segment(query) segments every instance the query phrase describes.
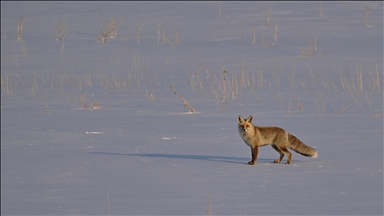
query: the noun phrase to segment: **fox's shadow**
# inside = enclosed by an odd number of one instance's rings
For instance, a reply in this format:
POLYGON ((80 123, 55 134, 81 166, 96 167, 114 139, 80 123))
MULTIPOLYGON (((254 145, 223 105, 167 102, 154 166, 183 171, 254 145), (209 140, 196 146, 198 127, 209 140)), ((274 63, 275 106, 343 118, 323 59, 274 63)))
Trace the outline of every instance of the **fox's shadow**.
MULTIPOLYGON (((122 153, 104 152, 89 152, 87 153, 97 154, 110 155, 123 156, 138 157, 159 158, 177 159, 190 160, 214 161, 219 162, 235 163, 240 164, 247 164, 250 159, 251 158, 237 157, 221 156, 199 155, 194 155, 172 154, 148 154, 150 153, 144 154, 126 154, 122 153)), ((259 157, 258 162, 271 162, 274 160, 270 159, 266 159, 260 158, 259 157)))

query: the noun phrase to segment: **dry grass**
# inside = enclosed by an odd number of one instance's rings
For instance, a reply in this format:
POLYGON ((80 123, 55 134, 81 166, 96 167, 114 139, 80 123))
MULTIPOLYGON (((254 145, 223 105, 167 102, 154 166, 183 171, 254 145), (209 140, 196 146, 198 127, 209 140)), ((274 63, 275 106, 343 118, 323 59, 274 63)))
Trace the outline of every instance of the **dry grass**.
POLYGON ((35 70, 34 73, 32 76, 32 85, 30 89, 30 93, 33 95, 35 95, 39 90, 38 80, 39 76, 38 78, 38 74, 35 70))
POLYGON ((320 18, 323 18, 324 17, 322 3, 320 0, 319 4, 319 8, 320 18))
POLYGON ((381 113, 376 113, 375 112, 374 117, 380 118, 383 118, 383 112, 379 112, 381 113))
POLYGON ((317 43, 316 38, 312 41, 314 42, 307 43, 309 44, 305 47, 302 47, 300 50, 300 52, 301 56, 308 57, 310 57, 314 55, 317 51, 317 43))
POLYGON ((144 21, 142 22, 141 23, 136 25, 136 38, 138 45, 140 42, 140 34, 142 29, 144 25, 144 21))
POLYGON ((262 46, 266 48, 271 48, 272 47, 272 43, 267 40, 265 36, 265 34, 264 34, 261 36, 262 40, 262 46))
MULTIPOLYGON (((314 100, 320 114, 326 110, 332 110, 338 114, 342 114, 355 103, 359 106, 366 104, 372 109, 376 109, 377 103, 376 99, 377 93, 382 86, 381 80, 382 76, 379 65, 375 64, 368 69, 359 64, 344 73, 341 69, 338 74, 340 81, 335 83, 335 77, 331 75, 332 71, 328 72, 314 72, 310 66, 305 64, 309 71, 305 81, 305 76, 301 76, 296 72, 301 70, 294 65, 290 73, 286 74, 276 72, 264 73, 261 69, 257 69, 253 65, 253 72, 247 69, 247 64, 243 61, 234 71, 224 70, 214 72, 208 69, 198 68, 191 73, 190 80, 192 89, 209 97, 213 97, 217 100, 218 108, 223 111, 230 102, 237 99, 241 96, 244 89, 249 89, 248 93, 249 99, 261 104, 268 103, 271 99, 264 90, 260 92, 257 88, 264 88, 269 86, 269 90, 276 92, 275 96, 279 99, 280 103, 288 103, 285 117, 288 118, 291 114, 304 109, 302 104, 293 92, 290 97, 279 88, 296 88, 301 85, 301 89, 307 91, 314 85, 319 85, 323 86, 323 92, 319 91, 316 95, 314 100), (329 95, 329 91, 338 90, 342 95, 349 94, 354 102, 350 101, 342 101, 339 103, 333 103, 331 99, 324 96, 329 95), (272 85, 273 81, 268 78, 276 79, 277 85, 272 85), (312 84, 306 85, 307 80, 312 80, 312 84), (280 89, 274 89, 275 86, 280 89)), ((57 73, 56 76, 52 73, 52 78, 47 75, 41 75, 36 71, 30 76, 30 80, 24 83, 28 95, 36 95, 41 91, 45 91, 44 87, 49 86, 52 88, 58 87, 62 92, 64 86, 73 86, 80 90, 87 90, 87 87, 94 87, 98 85, 109 91, 118 92, 124 89, 132 88, 134 93, 139 89, 145 90, 145 98, 152 100, 156 99, 151 89, 147 90, 146 86, 152 86, 155 82, 148 75, 141 70, 135 70, 134 73, 127 72, 126 74, 110 73, 102 72, 101 75, 89 74, 73 75, 66 73, 57 73)), ((3 93, 10 95, 15 94, 17 85, 14 75, 3 73, 1 76, 1 86, 3 93)), ((81 97, 81 107, 86 111, 92 111, 101 108, 100 104, 91 98, 81 97)), ((171 86, 177 96, 182 98, 184 106, 188 107, 192 114, 197 112, 186 99, 184 95, 179 93, 171 86)), ((164 84, 165 88, 170 87, 164 79, 164 84)), ((376 111, 374 116, 379 116, 376 111)), ((225 69, 222 65, 221 69, 225 69)))
POLYGON ((24 22, 24 17, 21 17, 19 21, 18 20, 17 33, 17 42, 21 42, 22 40, 22 34, 24 22))
POLYGON ((207 207, 207 212, 209 216, 213 216, 212 207, 212 198, 210 194, 210 204, 208 208, 207 207))
POLYGON ((286 118, 288 118, 289 113, 290 115, 290 110, 292 98, 292 96, 291 96, 288 107, 288 112, 287 110, 286 118))
POLYGON ((162 44, 168 43, 166 44, 168 44, 174 49, 176 50, 176 45, 180 43, 180 35, 176 27, 174 35, 173 37, 169 37, 166 33, 164 28, 161 23, 158 23, 157 33, 158 37, 158 44, 160 43, 160 39, 162 44))
POLYGON ((259 87, 263 87, 264 85, 265 79, 263 77, 263 72, 260 68, 258 71, 258 73, 257 86, 259 87))
POLYGON ((378 90, 382 89, 381 88, 380 79, 381 81, 379 73, 378 65, 376 63, 374 71, 369 72, 369 74, 372 80, 371 81, 369 85, 369 88, 373 91, 377 89, 378 90))
POLYGON ((255 44, 256 42, 256 26, 257 25, 253 26, 253 39, 252 44, 255 44))
POLYGON ((97 102, 95 102, 91 104, 91 108, 94 109, 101 109, 101 105, 97 102))
MULTIPOLYGON (((197 69, 193 72, 193 73, 189 75, 191 85, 192 89, 196 89, 197 86, 199 86, 202 91, 204 88, 203 84, 200 77, 201 70, 197 69)), ((207 73, 209 73, 208 71, 207 73)))
POLYGON ((4 93, 8 95, 16 95, 17 93, 17 87, 18 83, 17 82, 13 80, 13 77, 5 73, 1 73, 0 77, 1 87, 4 93))
POLYGON ((160 44, 160 39, 163 37, 161 36, 163 32, 163 27, 160 22, 159 24, 158 22, 158 24, 157 28, 158 26, 157 30, 158 40, 158 44, 160 44))
POLYGON ((113 18, 114 19, 110 19, 105 25, 100 27, 100 34, 101 34, 97 39, 98 42, 101 43, 109 42, 110 39, 116 38, 117 32, 117 30, 122 21, 121 18, 119 22, 118 22, 113 18))
POLYGON ((59 27, 58 36, 56 40, 59 41, 64 40, 64 38, 65 38, 67 34, 66 26, 66 22, 67 21, 63 20, 59 27))
POLYGON ((353 104, 351 104, 347 106, 345 106, 344 102, 341 107, 338 109, 333 105, 332 107, 333 107, 335 113, 343 114, 345 110, 346 110, 353 104))
POLYGON ((267 28, 269 26, 270 20, 271 9, 270 7, 266 13, 267 18, 266 16, 266 22, 265 27, 267 28))
MULTIPOLYGON (((350 78, 347 78, 341 70, 339 71, 340 75, 341 87, 343 90, 347 90, 353 98, 359 96, 364 89, 363 74, 362 67, 359 65, 356 66, 356 70, 355 72, 350 74, 350 78)), ((373 81, 370 86, 372 86, 369 88, 373 90, 380 86, 380 83, 378 77, 378 69, 376 75, 372 75, 375 74, 371 72, 370 74, 373 80, 373 81)))
MULTIPOLYGON (((229 97, 233 100, 234 100, 238 97, 240 93, 239 91, 239 87, 241 84, 241 80, 239 85, 237 74, 235 73, 229 73, 225 70, 224 69, 220 76, 213 75, 212 82, 210 85, 210 93, 214 95, 218 104, 221 104, 220 109, 224 110, 225 106, 228 102, 229 97)), ((246 83, 245 79, 244 82, 246 83)), ((240 79, 242 79, 241 76, 240 79)))
POLYGON ((0 77, 1 86, 3 90, 3 91, 5 94, 9 94, 10 93, 9 86, 9 77, 6 73, 6 76, 5 74, 3 79, 3 75, 3 73, 0 77))
POLYGON ((182 98, 185 108, 187 106, 190 110, 191 113, 196 113, 196 111, 185 98, 183 94, 179 94, 175 88, 171 85, 170 88, 174 90, 174 94, 182 98))
MULTIPOLYGON (((101 109, 101 104, 100 106, 99 102, 93 102, 93 100, 94 94, 91 95, 89 106, 88 104, 86 101, 87 101, 87 97, 89 96, 85 95, 81 95, 80 94, 79 99, 81 103, 81 107, 85 110, 83 111, 86 111, 88 107, 89 107, 91 113, 92 113, 94 109, 95 110, 101 109)), ((75 96, 75 100, 77 98, 76 94, 75 96)))
POLYGON ((83 101, 81 101, 81 107, 85 109, 83 110, 86 111, 87 105, 87 103, 83 101))
POLYGON ((61 50, 61 54, 63 57, 64 53, 64 48, 65 48, 64 44, 64 40, 67 34, 66 26, 66 22, 67 21, 63 20, 59 27, 58 34, 58 38, 57 36, 56 41, 61 41, 62 43, 61 50))
POLYGON ((101 109, 101 107, 99 103, 97 102, 93 102, 92 103, 94 94, 92 94, 91 99, 90 106, 91 114, 94 109, 96 109, 94 110, 101 109))
MULTIPOLYGON (((271 80, 266 80, 270 75, 268 71, 264 74, 261 69, 251 71, 247 71, 245 63, 243 61, 241 66, 232 71, 223 70, 214 72, 207 69, 205 78, 204 75, 204 69, 195 70, 190 78, 192 89, 198 90, 204 94, 215 97, 218 102, 220 109, 223 110, 230 99, 235 100, 242 94, 242 88, 250 88, 250 92, 254 94, 258 102, 266 103, 253 88, 262 88, 269 85, 270 89, 277 92, 278 97, 282 103, 282 95, 274 89, 271 80)), ((145 88, 146 96, 152 100, 156 99, 153 94, 149 94, 146 88, 146 84, 152 85, 153 82, 148 74, 142 73, 142 68, 145 67, 146 61, 140 59, 140 56, 135 54, 132 60, 132 66, 137 73, 120 75, 112 72, 107 74, 103 71, 101 77, 97 76, 84 74, 77 76, 77 80, 69 77, 64 73, 59 73, 59 77, 58 82, 53 82, 54 76, 52 76, 51 88, 54 88, 54 83, 62 90, 64 86, 72 85, 82 90, 86 87, 91 87, 98 84, 106 89, 116 92, 131 87, 136 94, 135 88, 145 88)), ((341 83, 341 89, 349 92, 356 104, 360 104, 358 96, 362 95, 364 103, 366 101, 371 108, 375 101, 373 92, 362 92, 368 89, 372 91, 380 90, 382 86, 381 81, 382 71, 379 72, 379 66, 376 64, 368 73, 364 72, 362 67, 358 65, 347 75, 340 71, 340 83, 335 84, 334 76, 323 76, 322 72, 316 74, 316 84, 320 82, 326 91, 333 90, 339 90, 341 83)), ((121 23, 121 18, 118 23, 115 19, 111 19, 101 28, 101 36, 96 39, 101 43, 108 42, 111 38, 116 38, 118 28, 121 23)), ((175 48, 175 44, 180 43, 180 35, 177 29, 168 37, 163 26, 159 22, 158 27, 158 42, 163 44, 167 43, 175 48)), ((33 95, 37 94, 46 81, 35 72, 32 76, 31 80, 25 86, 26 92, 33 95)), ((303 80, 295 80, 294 70, 286 81, 282 79, 279 74, 274 74, 277 81, 276 87, 281 87, 285 84, 280 82, 287 81, 289 86, 295 88, 301 85, 302 89, 308 88, 310 85, 303 80)), ((7 74, 1 74, 1 85, 2 91, 6 94, 15 94, 17 83, 12 77, 7 74)), ((313 56, 317 51, 317 42, 315 37, 314 40, 299 51, 302 56, 313 56)), ((64 55, 64 40, 67 34, 66 27, 66 21, 63 20, 58 29, 57 41, 62 41, 61 55, 64 55)), ((18 21, 17 30, 17 42, 21 42, 23 47, 23 29, 25 20, 23 17, 18 21)), ((101 108, 98 102, 93 103, 91 98, 91 103, 87 104, 85 100, 81 100, 81 104, 85 111, 89 106, 91 110, 101 108)), ((193 114, 197 111, 188 103, 183 94, 179 94, 171 85, 170 88, 174 90, 175 94, 183 99, 184 106, 188 107, 193 114)), ((325 109, 326 101, 320 91, 317 100, 318 109, 325 109)), ((140 43, 140 33, 144 25, 144 21, 136 26, 136 35, 137 43, 140 43)), ((289 101, 286 117, 290 115, 292 108, 292 95, 289 101)), ((342 113, 352 105, 346 106, 343 104, 340 109, 333 108, 339 113, 342 113)), ((274 30, 274 44, 277 44, 278 21, 274 30)), ((267 17, 265 27, 269 27, 271 8, 267 12, 267 17)), ((366 7, 365 25, 368 26, 369 7, 366 7)), ((256 44, 256 25, 253 28, 253 39, 252 44, 256 44)), ((309 65, 307 65, 311 75, 313 84, 315 82, 315 77, 314 73, 309 65)), ((296 96, 298 111, 304 108, 296 96)), ((270 47, 271 43, 264 42, 265 37, 262 37, 262 42, 265 47, 270 47)), ((118 59, 110 63, 118 64, 120 59, 118 59)), ((167 81, 164 81, 164 88, 168 87, 167 81)), ((171 64, 169 58, 166 65, 171 64)), ((22 52, 26 54, 25 47, 22 52)), ((159 85, 158 79, 156 82, 159 85)))
POLYGON ((290 97, 290 102, 289 100, 288 108, 286 116, 287 119, 291 111, 292 97, 296 98, 296 99, 298 103, 297 109, 300 110, 304 110, 304 109, 301 104, 298 98, 294 93, 293 96, 290 97))
MULTIPOLYGON (((366 6, 365 7, 365 11, 364 24, 366 27, 370 27, 368 24, 368 19, 370 11, 370 7, 366 6)), ((364 7, 364 2, 363 5, 364 7)))
POLYGON ((23 55, 27 55, 27 52, 25 47, 24 42, 22 39, 22 35, 24 23, 24 17, 21 17, 19 21, 18 19, 17 32, 17 38, 16 42, 20 42, 23 55))
POLYGON ((222 94, 221 99, 222 105, 221 110, 224 110, 225 105, 228 101, 227 100, 227 80, 228 80, 226 71, 224 69, 223 74, 223 81, 222 94))
POLYGON ((278 23, 279 23, 278 21, 275 27, 274 36, 274 42, 276 45, 277 41, 277 37, 278 25, 278 23))

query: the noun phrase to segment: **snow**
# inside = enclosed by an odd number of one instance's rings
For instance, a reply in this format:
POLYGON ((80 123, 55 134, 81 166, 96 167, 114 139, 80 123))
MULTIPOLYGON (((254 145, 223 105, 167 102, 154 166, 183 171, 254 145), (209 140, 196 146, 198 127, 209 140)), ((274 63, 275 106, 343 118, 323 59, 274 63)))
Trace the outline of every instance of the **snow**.
POLYGON ((332 214, 383 215, 383 2, 70 2, 1 2, 1 215, 55 215, 60 214, 83 215, 287 215, 332 214), (251 158, 249 148, 238 135, 237 115, 252 116, 255 125, 282 127, 319 152, 319 158, 304 157, 292 151, 292 161, 290 165, 272 163, 279 155, 269 146, 260 148, 256 165, 246 165, 251 158), (99 44, 100 30, 113 19, 118 22, 117 37, 99 44), (20 41, 16 32, 23 16, 23 22, 20 41), (185 105, 181 95, 198 112, 194 113, 185 105), (266 28, 267 12, 270 11, 270 23, 266 28), (102 106, 89 109, 96 101, 102 106), (277 41, 273 38, 277 24, 277 41), (60 40, 59 27, 63 29, 60 40))

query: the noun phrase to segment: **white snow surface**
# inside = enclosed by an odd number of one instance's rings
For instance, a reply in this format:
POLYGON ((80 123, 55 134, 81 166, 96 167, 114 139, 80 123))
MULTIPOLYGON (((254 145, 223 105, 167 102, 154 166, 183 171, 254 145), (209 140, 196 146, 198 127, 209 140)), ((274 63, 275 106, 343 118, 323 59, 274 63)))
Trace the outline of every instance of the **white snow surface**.
POLYGON ((279 215, 383 215, 383 2, 54 2, 7 2, 1 1, 1 215, 279 215), (290 165, 272 163, 279 155, 269 146, 260 148, 257 164, 252 166, 247 164, 251 157, 249 148, 238 135, 237 115, 253 116, 253 123, 262 126, 274 125, 283 128, 318 151, 318 158, 305 157, 292 151, 292 161, 290 165), (107 22, 117 21, 116 37, 102 44, 97 41, 107 22), (198 112, 190 113, 181 96, 198 112), (101 109, 89 109, 93 102, 99 102, 101 109))

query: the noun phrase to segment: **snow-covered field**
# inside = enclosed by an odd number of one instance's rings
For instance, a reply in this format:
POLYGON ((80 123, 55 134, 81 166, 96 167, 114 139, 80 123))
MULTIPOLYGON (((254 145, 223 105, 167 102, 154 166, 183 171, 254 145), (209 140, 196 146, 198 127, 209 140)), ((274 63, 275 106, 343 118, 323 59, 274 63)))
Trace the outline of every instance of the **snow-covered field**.
POLYGON ((265 214, 284 215, 335 214, 352 215, 383 214, 383 2, 227 2, 1 2, 1 215, 8 215, 230 215, 256 215, 265 214), (239 137, 237 130, 237 115, 252 116, 254 124, 280 126, 318 151, 318 159, 308 158, 293 152, 292 165, 272 164, 279 154, 270 147, 261 147, 256 165, 249 166, 250 150, 239 137), (191 114, 182 97, 197 111, 191 114))

